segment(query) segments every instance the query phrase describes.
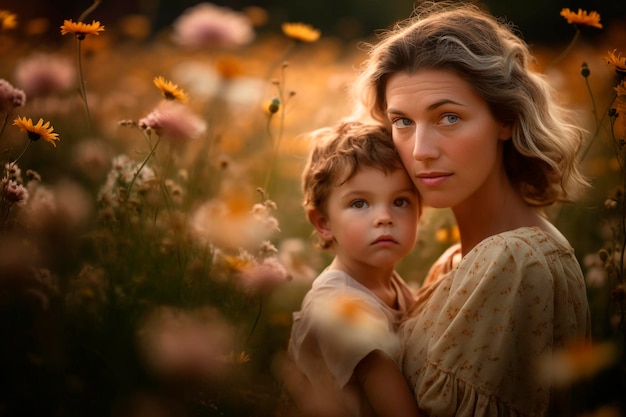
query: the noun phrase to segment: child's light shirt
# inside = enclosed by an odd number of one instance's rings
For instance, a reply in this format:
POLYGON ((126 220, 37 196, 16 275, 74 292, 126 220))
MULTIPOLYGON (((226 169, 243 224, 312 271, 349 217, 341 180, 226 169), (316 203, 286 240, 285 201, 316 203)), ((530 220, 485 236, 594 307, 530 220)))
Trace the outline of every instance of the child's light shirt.
POLYGON ((327 396, 334 398, 338 406, 346 410, 345 415, 356 416, 373 416, 373 411, 352 376, 358 363, 370 353, 376 350, 384 352, 398 364, 401 356, 399 340, 396 332, 404 315, 415 299, 410 289, 398 274, 394 272, 391 283, 396 293, 397 308, 391 308, 367 288, 343 271, 326 269, 315 280, 311 288, 304 298, 300 311, 294 313, 289 346, 289 354, 296 365, 312 384, 313 389, 320 390, 327 396))

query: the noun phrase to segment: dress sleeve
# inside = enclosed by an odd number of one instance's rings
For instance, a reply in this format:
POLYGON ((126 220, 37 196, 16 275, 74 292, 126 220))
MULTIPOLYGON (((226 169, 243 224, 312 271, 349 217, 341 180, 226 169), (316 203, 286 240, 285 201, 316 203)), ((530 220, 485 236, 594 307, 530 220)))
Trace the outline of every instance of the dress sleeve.
POLYGON ((568 326, 573 334, 578 322, 586 320, 571 302, 572 297, 567 290, 580 294, 578 279, 582 273, 572 253, 559 253, 545 254, 521 239, 503 239, 497 238, 480 244, 461 261, 456 269, 441 279, 424 308, 414 311, 415 317, 407 322, 410 330, 404 337, 406 345, 404 369, 413 386, 420 407, 432 416, 541 416, 548 409, 549 385, 540 378, 539 359, 552 350, 557 329, 568 326), (561 284, 572 277, 572 286, 561 284), (426 342, 412 343, 422 337, 426 342), (420 365, 412 367, 412 361, 420 365), (562 309, 565 304, 572 307, 562 309))

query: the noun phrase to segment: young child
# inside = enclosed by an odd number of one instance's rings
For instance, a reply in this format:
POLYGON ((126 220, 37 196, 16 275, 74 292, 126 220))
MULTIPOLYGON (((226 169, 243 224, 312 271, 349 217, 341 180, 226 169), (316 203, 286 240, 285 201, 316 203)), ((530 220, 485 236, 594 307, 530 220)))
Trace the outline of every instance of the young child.
POLYGON ((288 387, 297 405, 313 414, 328 416, 419 416, 416 402, 398 366, 399 344, 395 333, 401 319, 413 300, 411 291, 395 271, 396 263, 411 251, 415 243, 420 209, 419 196, 395 149, 389 132, 384 127, 356 122, 343 122, 334 127, 316 131, 313 138, 314 145, 303 174, 304 208, 320 239, 320 247, 334 251, 335 256, 332 262, 316 279, 303 301, 301 310, 294 313, 288 356, 302 376, 297 387, 288 387))

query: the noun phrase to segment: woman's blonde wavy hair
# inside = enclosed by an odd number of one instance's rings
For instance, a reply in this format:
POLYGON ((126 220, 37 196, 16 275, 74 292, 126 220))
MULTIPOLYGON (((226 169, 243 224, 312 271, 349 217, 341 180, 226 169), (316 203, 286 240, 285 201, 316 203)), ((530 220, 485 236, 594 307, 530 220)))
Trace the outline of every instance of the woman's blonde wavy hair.
POLYGON ((556 101, 554 92, 544 75, 532 69, 533 60, 528 47, 509 24, 499 20, 475 5, 454 3, 428 2, 417 6, 411 18, 397 24, 390 30, 380 33, 380 42, 366 45, 368 56, 354 86, 354 93, 357 104, 356 116, 371 116, 374 120, 389 126, 386 114, 386 84, 391 75, 402 72, 411 74, 424 69, 439 69, 452 71, 467 81, 488 104, 495 118, 512 126, 512 140, 505 142, 504 162, 508 176, 528 204, 537 207, 545 207, 556 202, 573 201, 588 184, 577 161, 577 156, 584 139, 585 131, 574 123, 574 114, 556 101))

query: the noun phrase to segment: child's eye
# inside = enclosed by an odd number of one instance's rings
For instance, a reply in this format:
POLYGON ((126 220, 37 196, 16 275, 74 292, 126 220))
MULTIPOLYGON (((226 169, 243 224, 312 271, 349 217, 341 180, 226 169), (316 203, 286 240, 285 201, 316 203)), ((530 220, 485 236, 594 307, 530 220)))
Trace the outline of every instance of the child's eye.
POLYGON ((359 209, 363 208, 367 208, 368 206, 367 202, 363 200, 354 200, 350 205, 350 207, 359 209))
POLYGON ((405 207, 409 205, 410 203, 408 199, 404 198, 398 198, 394 200, 393 205, 396 207, 405 207))

